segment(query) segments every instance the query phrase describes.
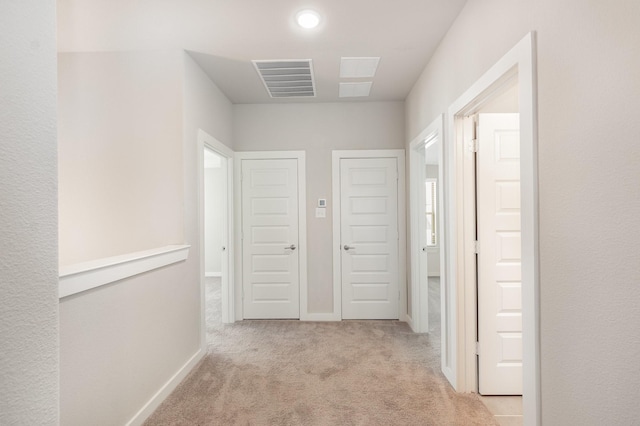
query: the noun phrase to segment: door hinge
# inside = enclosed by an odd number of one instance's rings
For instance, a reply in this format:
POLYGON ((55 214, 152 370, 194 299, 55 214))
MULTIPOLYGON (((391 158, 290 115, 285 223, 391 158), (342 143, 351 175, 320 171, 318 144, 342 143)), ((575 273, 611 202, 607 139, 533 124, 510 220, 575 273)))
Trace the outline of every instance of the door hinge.
POLYGON ((470 151, 477 154, 479 146, 478 140, 479 139, 475 138, 470 141, 470 151))
POLYGON ((480 244, 479 246, 479 241, 477 240, 475 241, 474 242, 474 252, 475 254, 479 254, 480 244))
POLYGON ((480 355, 479 350, 480 352, 479 346, 479 342, 475 342, 475 355, 480 355))

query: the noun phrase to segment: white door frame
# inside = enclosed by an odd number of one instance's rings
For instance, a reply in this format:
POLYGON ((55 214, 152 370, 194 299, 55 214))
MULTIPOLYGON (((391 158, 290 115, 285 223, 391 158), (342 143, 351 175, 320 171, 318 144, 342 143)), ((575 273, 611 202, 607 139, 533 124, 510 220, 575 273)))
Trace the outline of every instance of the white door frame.
POLYGON ((425 333, 429 332, 428 309, 428 280, 427 255, 422 251, 421 236, 426 236, 426 220, 423 211, 426 204, 424 183, 426 179, 425 162, 425 147, 431 143, 440 143, 438 185, 439 200, 438 207, 438 242, 440 253, 441 334, 441 370, 453 386, 456 382, 455 369, 456 361, 451 355, 456 353, 451 347, 455 341, 455 317, 449 307, 447 295, 452 294, 451 282, 447 281, 446 265, 447 245, 447 239, 445 233, 445 218, 444 163, 444 150, 443 115, 440 115, 410 143, 409 157, 410 167, 410 227, 412 231, 410 236, 411 292, 411 315, 407 315, 407 321, 415 333, 425 333))
POLYGON ((396 158, 398 167, 398 285, 400 291, 399 320, 407 320, 406 253, 406 232, 405 179, 405 149, 390 149, 388 150, 332 150, 332 195, 333 207, 332 211, 333 223, 333 291, 334 300, 333 305, 333 320, 342 320, 342 292, 340 232, 341 228, 340 211, 340 195, 341 191, 340 180, 340 159, 377 158, 396 158))
MULTIPOLYGON (((299 286, 300 320, 308 320, 307 256, 306 195, 306 157, 304 151, 249 151, 235 153, 236 166, 234 170, 235 182, 241 182, 241 161, 252 159, 297 159, 298 169, 298 220, 299 232, 298 239, 299 261, 299 286)), ((235 264, 235 275, 238 289, 243 289, 242 222, 242 207, 241 184, 234 186, 235 198, 235 208, 240 219, 235 222, 235 255, 238 260, 235 264)), ((243 320, 243 314, 242 291, 235 291, 235 320, 243 320)))
POLYGON ((234 204, 233 199, 234 177, 233 170, 234 152, 228 147, 201 129, 197 133, 198 155, 198 222, 200 241, 201 324, 201 347, 206 348, 206 315, 205 292, 205 253, 204 234, 205 230, 204 221, 205 210, 204 195, 204 149, 208 149, 219 155, 226 164, 227 174, 226 178, 227 188, 226 210, 223 215, 223 227, 226 222, 227 243, 226 248, 228 262, 224 262, 221 266, 222 273, 221 282, 221 307, 222 313, 221 317, 223 323, 234 323, 234 243, 233 239, 234 231, 234 204))
POLYGON ((523 362, 523 408, 525 425, 539 425, 541 421, 540 382, 539 288, 538 209, 537 129, 537 90, 534 33, 529 33, 450 106, 448 112, 448 138, 447 163, 450 196, 448 202, 449 267, 448 272, 450 280, 456 284, 451 307, 457 314, 457 375, 456 390, 466 392, 477 392, 477 368, 475 356, 477 296, 475 285, 475 263, 471 259, 474 255, 469 216, 464 214, 469 201, 465 185, 471 179, 465 172, 465 148, 463 138, 462 118, 475 112, 505 84, 515 78, 518 82, 520 125, 521 177, 522 280, 523 362))

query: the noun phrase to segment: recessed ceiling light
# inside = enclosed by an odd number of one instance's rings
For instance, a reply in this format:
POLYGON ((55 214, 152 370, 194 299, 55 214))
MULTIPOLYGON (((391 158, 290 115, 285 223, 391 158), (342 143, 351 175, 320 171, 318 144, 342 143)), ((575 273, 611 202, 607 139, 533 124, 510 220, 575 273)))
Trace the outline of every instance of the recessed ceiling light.
POLYGON ((313 10, 304 10, 297 13, 296 18, 297 24, 306 29, 312 29, 318 26, 320 22, 320 15, 313 10))

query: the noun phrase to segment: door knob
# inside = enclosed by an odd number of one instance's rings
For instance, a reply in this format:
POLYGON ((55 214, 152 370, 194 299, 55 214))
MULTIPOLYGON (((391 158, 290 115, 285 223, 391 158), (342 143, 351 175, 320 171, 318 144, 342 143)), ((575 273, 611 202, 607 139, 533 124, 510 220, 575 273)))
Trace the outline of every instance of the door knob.
POLYGON ((355 247, 351 246, 345 244, 344 247, 343 247, 345 251, 347 251, 351 249, 355 249, 355 247))
POLYGON ((285 246, 285 250, 292 250, 292 251, 296 249, 296 248, 295 244, 291 244, 290 246, 286 247, 285 246))

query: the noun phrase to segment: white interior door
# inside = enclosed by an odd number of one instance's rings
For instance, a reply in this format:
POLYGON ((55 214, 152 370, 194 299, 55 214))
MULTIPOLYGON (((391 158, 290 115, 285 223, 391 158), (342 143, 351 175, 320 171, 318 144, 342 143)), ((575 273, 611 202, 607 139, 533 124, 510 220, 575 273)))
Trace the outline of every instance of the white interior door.
POLYGON ((298 167, 296 159, 272 159, 246 160, 242 161, 242 242, 243 264, 243 318, 248 319, 299 319, 299 292, 298 207, 298 167))
POLYGON ((479 126, 477 164, 477 236, 479 244, 478 257, 478 319, 479 341, 479 393, 485 395, 522 395, 522 330, 521 263, 520 176, 519 114, 479 114, 478 119, 479 126))
POLYGON ((368 158, 364 159, 340 159, 341 247, 342 308, 342 319, 398 319, 399 290, 398 279, 398 168, 396 158, 368 158))

